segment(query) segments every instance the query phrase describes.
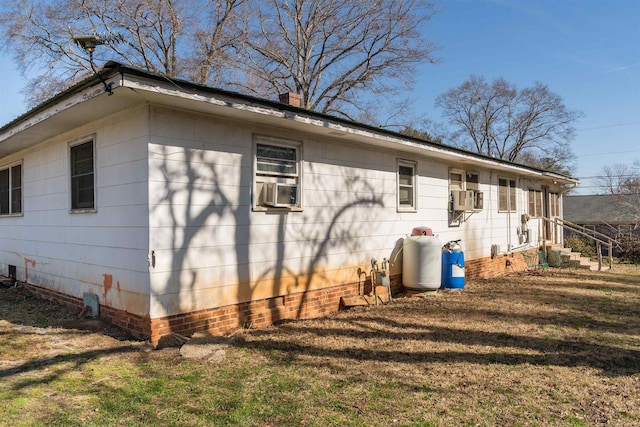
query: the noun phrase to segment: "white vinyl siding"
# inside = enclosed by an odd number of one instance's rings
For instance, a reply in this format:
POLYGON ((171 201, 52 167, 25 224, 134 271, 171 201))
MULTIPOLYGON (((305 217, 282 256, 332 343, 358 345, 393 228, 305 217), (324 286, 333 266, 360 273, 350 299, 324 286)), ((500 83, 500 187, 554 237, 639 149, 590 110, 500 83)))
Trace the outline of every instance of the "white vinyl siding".
POLYGON ((148 226, 148 156, 146 130, 148 119, 146 107, 113 116, 108 122, 91 124, 41 142, 36 148, 15 154, 21 158, 23 212, 21 217, 3 217, 0 221, 0 269, 7 265, 16 265, 18 279, 82 299, 84 291, 99 295, 99 303, 144 316, 149 313, 148 226), (90 168, 100 179, 94 181, 94 212, 90 215, 69 215, 71 205, 71 147, 75 146, 74 141, 82 143, 92 141, 94 165, 90 168))

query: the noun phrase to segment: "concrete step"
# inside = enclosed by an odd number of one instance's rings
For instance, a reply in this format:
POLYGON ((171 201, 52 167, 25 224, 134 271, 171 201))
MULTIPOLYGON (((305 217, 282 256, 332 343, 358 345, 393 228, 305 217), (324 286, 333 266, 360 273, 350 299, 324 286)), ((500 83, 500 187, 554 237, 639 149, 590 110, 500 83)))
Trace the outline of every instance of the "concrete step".
POLYGON ((593 262, 587 257, 582 256, 582 254, 578 252, 574 252, 571 248, 561 248, 557 245, 548 245, 550 250, 560 251, 561 263, 563 267, 577 268, 584 269, 597 270, 598 266, 597 262, 593 262))
POLYGON ((592 271, 597 271, 598 269, 598 263, 596 262, 587 262, 589 263, 582 264, 581 263, 580 268, 584 269, 588 269, 592 271))
POLYGON ((591 261, 588 257, 584 257, 580 256, 580 257, 576 259, 571 261, 570 265, 575 268, 583 269, 596 270, 598 269, 598 263, 596 262, 591 261))
POLYGON ((561 258, 564 263, 568 263, 574 261, 579 261, 581 254, 576 252, 564 252, 562 253, 561 254, 561 258))

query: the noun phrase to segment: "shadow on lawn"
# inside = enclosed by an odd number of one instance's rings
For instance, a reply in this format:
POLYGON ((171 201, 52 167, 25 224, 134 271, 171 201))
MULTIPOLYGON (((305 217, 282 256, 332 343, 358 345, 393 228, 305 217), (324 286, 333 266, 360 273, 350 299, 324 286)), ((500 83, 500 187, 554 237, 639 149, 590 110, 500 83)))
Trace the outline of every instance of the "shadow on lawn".
POLYGON ((345 347, 331 350, 331 345, 313 344, 287 336, 288 325, 283 325, 281 333, 257 332, 250 337, 237 339, 236 345, 262 351, 276 351, 329 359, 351 360, 355 362, 384 362, 414 364, 455 363, 550 366, 594 368, 611 377, 640 374, 640 349, 635 338, 640 334, 640 292, 625 276, 610 290, 607 284, 596 289, 590 281, 574 282, 570 273, 532 283, 530 279, 514 278, 513 282, 487 282, 462 292, 415 302, 399 303, 374 312, 352 313, 338 320, 343 327, 324 328, 306 324, 299 329, 306 334, 312 334, 321 340, 325 337, 345 347), (451 350, 455 344, 461 351, 451 350))
MULTIPOLYGON (((13 339, 26 336, 41 337, 55 337, 51 339, 59 342, 70 336, 76 336, 99 334, 122 341, 132 338, 127 333, 120 329, 96 319, 77 319, 77 310, 38 298, 25 289, 17 286, 17 288, 0 288, 0 319, 8 323, 22 326, 16 328, 10 327, 0 331, 0 338, 9 344, 3 348, 10 352, 13 339)), ((104 356, 140 351, 135 345, 118 345, 75 353, 69 353, 27 360, 18 365, 0 369, 0 381, 24 373, 29 373, 28 378, 19 378, 13 381, 11 387, 15 391, 37 384, 48 384, 69 372, 81 369, 86 363, 104 356)), ((37 351, 38 342, 29 343, 37 351)))
POLYGON ((442 327, 437 327, 394 322, 386 318, 373 318, 368 317, 361 319, 370 325, 372 321, 378 322, 380 329, 366 332, 356 329, 347 329, 305 328, 304 332, 322 336, 327 336, 371 342, 366 347, 331 349, 288 340, 280 341, 270 339, 250 340, 241 337, 235 340, 235 346, 262 351, 281 351, 286 353, 285 359, 290 360, 292 353, 322 358, 335 358, 357 362, 385 362, 414 364, 427 363, 451 363, 462 362, 489 365, 493 364, 512 365, 530 364, 536 366, 590 367, 598 369, 608 376, 625 376, 640 373, 640 351, 577 341, 541 338, 503 333, 486 332, 442 327), (494 347, 492 352, 458 351, 428 351, 429 343, 449 343, 473 346, 494 347), (414 340, 422 343, 415 351, 381 350, 372 342, 376 340, 381 342, 414 340), (411 329, 422 328, 419 332, 391 332, 386 327, 411 329), (536 352, 537 354, 509 352, 509 348, 536 352))
POLYGON ((623 272, 625 271, 616 271, 615 266, 613 271, 605 270, 600 272, 594 271, 587 272, 583 271, 567 270, 563 269, 561 276, 574 279, 584 280, 586 285, 594 281, 600 281, 615 284, 617 288, 624 287, 628 287, 627 291, 632 292, 638 292, 638 287, 640 287, 640 267, 638 267, 636 271, 623 272))
MULTIPOLYGON (((47 331, 48 335, 55 333, 80 335, 86 334, 99 333, 121 341, 133 339, 129 333, 111 324, 104 322, 99 319, 78 319, 79 309, 71 308, 52 301, 48 301, 37 297, 23 287, 0 288, 0 319, 18 325, 40 328, 64 328, 65 332, 57 332, 47 331)), ((30 334, 32 332, 19 331, 20 335, 30 334)), ((0 332, 0 335, 13 334, 10 332, 0 332)))
MULTIPOLYGON (((532 283, 526 279, 515 277, 508 278, 513 281, 507 285, 493 286, 488 288, 493 304, 491 309, 476 308, 469 305, 463 309, 470 315, 493 317, 504 316, 513 317, 517 320, 531 324, 546 325, 553 324, 577 328, 587 327, 606 330, 612 332, 640 335, 640 326, 638 322, 640 315, 640 287, 627 284, 628 280, 608 283, 575 280, 571 273, 554 276, 549 280, 532 283), (518 305, 526 305, 529 311, 525 314, 522 310, 518 310, 518 305), (537 310, 530 307, 540 307, 537 310)), ((481 283, 473 292, 481 295, 485 290, 481 283)))
POLYGON ((518 322, 522 324, 534 325, 538 327, 555 327, 570 328, 576 330, 582 330, 587 329, 602 332, 619 333, 633 335, 640 335, 640 326, 632 320, 623 319, 615 321, 608 321, 596 319, 591 316, 588 311, 582 312, 576 312, 569 316, 562 313, 528 314, 523 313, 503 312, 499 312, 487 309, 470 308, 466 314, 467 319, 476 319, 480 322, 498 319, 502 319, 506 322, 518 322))
MULTIPOLYGON (((505 329, 515 324, 534 325, 538 327, 553 326, 575 330, 587 328, 601 332, 609 332, 621 334, 640 335, 640 299, 626 299, 609 296, 589 295, 577 295, 572 291, 573 287, 539 287, 517 295, 495 295, 491 307, 485 304, 475 305, 464 299, 457 301, 450 300, 443 304, 449 309, 443 313, 447 315, 463 315, 467 320, 474 319, 481 323, 488 321, 505 323, 505 329), (532 306, 538 306, 539 310, 528 310, 532 306)), ((432 311, 441 313, 429 307, 410 306, 398 308, 404 316, 419 316, 432 311)))
POLYGON ((12 386, 12 390, 19 390, 37 384, 47 384, 52 382, 69 372, 81 369, 82 365, 101 357, 113 354, 120 354, 132 352, 139 352, 139 348, 132 346, 121 346, 109 348, 92 350, 80 353, 71 353, 37 359, 28 361, 16 366, 0 370, 0 379, 16 375, 23 373, 37 370, 44 367, 48 367, 46 376, 42 377, 28 378, 15 382, 12 386), (57 366, 62 364, 69 364, 65 366, 57 366))

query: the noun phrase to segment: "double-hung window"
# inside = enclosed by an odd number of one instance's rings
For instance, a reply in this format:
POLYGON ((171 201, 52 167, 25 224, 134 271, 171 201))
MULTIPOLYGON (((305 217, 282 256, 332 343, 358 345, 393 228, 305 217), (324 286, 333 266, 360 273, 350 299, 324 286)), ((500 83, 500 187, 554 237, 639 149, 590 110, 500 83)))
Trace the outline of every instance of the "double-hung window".
POLYGON ((464 171, 458 170, 451 170, 449 173, 449 191, 461 191, 465 189, 464 171))
POLYGON ((543 195, 542 191, 533 189, 529 189, 528 194, 528 211, 530 217, 539 217, 543 216, 543 195))
POLYGON ((398 160, 397 165, 397 207, 398 211, 410 211, 415 212, 417 209, 416 197, 417 199, 416 172, 416 163, 414 162, 403 160, 398 160))
POLYGON ((480 177, 478 172, 472 171, 467 171, 459 169, 449 169, 449 183, 450 205, 450 211, 468 210, 479 211, 483 209, 483 194, 480 190, 480 177))
POLYGON ((560 197, 559 193, 554 192, 550 192, 552 193, 549 193, 549 206, 550 208, 549 213, 551 218, 559 217, 560 215, 560 197))
POLYGON ((71 190, 71 210, 76 211, 95 210, 95 179, 94 145, 93 141, 82 143, 70 147, 71 190))
POLYGON ((456 169, 451 169, 449 172, 449 191, 461 191, 468 190, 479 191, 479 173, 472 171, 467 171, 456 169))
POLYGON ((255 138, 254 148, 255 152, 254 175, 255 201, 254 208, 260 209, 275 208, 301 208, 301 144, 296 142, 277 138, 259 136, 255 138))
POLYGON ((477 191, 479 190, 479 174, 476 172, 466 172, 466 190, 470 190, 477 191))
POLYGON ((15 215, 22 214, 22 164, 15 164, 8 167, 0 168, 0 215, 15 215))
POLYGON ((513 212, 517 210, 516 203, 516 184, 515 180, 512 180, 503 178, 499 178, 498 181, 499 185, 498 200, 498 212, 513 212))

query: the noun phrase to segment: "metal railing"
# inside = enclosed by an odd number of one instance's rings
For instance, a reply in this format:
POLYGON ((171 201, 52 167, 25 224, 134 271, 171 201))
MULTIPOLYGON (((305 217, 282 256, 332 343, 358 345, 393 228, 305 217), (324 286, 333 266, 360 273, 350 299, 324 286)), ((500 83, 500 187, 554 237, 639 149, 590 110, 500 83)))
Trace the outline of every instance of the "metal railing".
MULTIPOLYGON (((563 219, 561 218, 556 218, 550 219, 546 217, 541 217, 541 218, 545 224, 553 225, 561 228, 564 235, 564 229, 567 229, 589 239, 594 241, 596 243, 598 259, 598 270, 602 270, 602 245, 605 245, 608 249, 608 259, 609 269, 612 269, 613 259, 613 243, 620 247, 620 242, 619 242, 607 235, 584 227, 563 219)), ((543 242, 546 242, 550 236, 548 236, 548 227, 544 226, 542 228, 542 236, 543 242)), ((545 249, 546 251, 546 245, 544 245, 545 249)))

